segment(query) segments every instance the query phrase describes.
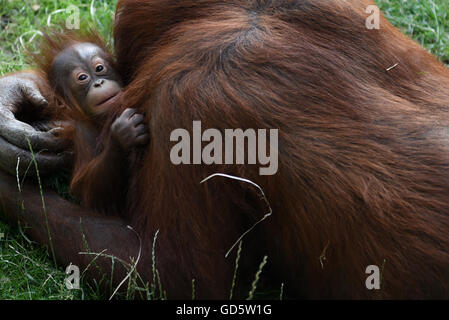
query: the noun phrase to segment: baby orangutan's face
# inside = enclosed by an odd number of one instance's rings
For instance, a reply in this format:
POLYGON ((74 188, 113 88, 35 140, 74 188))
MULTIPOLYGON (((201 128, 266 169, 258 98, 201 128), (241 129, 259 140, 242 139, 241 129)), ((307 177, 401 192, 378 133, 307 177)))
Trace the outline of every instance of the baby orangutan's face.
POLYGON ((56 82, 58 87, 64 92, 66 96, 72 96, 75 101, 83 110, 87 114, 94 114, 106 108, 115 101, 121 91, 122 85, 119 76, 108 61, 108 56, 99 46, 89 43, 77 43, 64 50, 56 56, 52 68, 52 77, 56 82))

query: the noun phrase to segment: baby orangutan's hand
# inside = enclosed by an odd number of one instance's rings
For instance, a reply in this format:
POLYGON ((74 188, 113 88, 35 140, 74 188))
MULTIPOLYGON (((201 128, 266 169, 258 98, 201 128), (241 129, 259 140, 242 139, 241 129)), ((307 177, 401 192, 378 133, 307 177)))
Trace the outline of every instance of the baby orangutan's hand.
POLYGON ((145 117, 141 114, 138 114, 136 109, 130 109, 128 108, 115 120, 111 126, 111 134, 112 138, 123 150, 128 151, 138 146, 145 145, 149 140, 149 135, 147 126, 143 122, 145 117))

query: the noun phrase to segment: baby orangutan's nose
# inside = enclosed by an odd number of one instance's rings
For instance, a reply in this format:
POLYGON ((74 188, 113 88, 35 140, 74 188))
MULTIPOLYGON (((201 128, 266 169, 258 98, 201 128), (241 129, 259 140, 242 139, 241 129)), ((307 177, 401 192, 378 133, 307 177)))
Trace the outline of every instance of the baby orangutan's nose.
POLYGON ((99 79, 94 82, 94 87, 101 87, 104 83, 105 82, 104 79, 99 79))

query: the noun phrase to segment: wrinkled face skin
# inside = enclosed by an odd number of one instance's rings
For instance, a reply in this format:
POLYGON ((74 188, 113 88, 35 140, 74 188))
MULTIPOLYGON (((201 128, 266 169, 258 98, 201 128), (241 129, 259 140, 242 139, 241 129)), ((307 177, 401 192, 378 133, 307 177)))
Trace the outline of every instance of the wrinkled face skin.
POLYGON ((51 74, 57 85, 63 91, 66 96, 72 96, 76 102, 87 115, 94 114, 99 110, 104 109, 114 102, 121 90, 122 85, 118 74, 107 60, 107 54, 99 47, 90 43, 78 43, 69 47, 60 53, 55 59, 53 63, 51 74))

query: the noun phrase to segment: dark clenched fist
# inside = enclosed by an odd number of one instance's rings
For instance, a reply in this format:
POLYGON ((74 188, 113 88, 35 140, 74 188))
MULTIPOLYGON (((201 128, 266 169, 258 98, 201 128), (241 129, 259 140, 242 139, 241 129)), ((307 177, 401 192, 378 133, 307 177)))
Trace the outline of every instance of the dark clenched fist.
POLYGON ((127 151, 138 146, 148 143, 149 139, 149 135, 147 126, 143 123, 144 119, 143 115, 137 113, 137 110, 133 109, 126 109, 113 123, 111 126, 111 134, 112 138, 122 149, 127 151))
POLYGON ((32 174, 31 170, 28 170, 30 164, 36 159, 39 167, 39 171, 41 175, 50 174, 68 166, 72 159, 70 152, 66 152, 66 145, 64 139, 58 139, 57 134, 58 128, 51 128, 50 126, 46 132, 35 129, 29 124, 16 119, 17 107, 24 103, 35 110, 37 114, 47 106, 47 102, 41 93, 37 84, 45 80, 40 78, 34 73, 30 71, 25 71, 0 77, 0 169, 11 174, 16 175, 18 170, 20 174, 25 173, 32 174), (30 151, 29 144, 31 144, 34 152, 30 151))

